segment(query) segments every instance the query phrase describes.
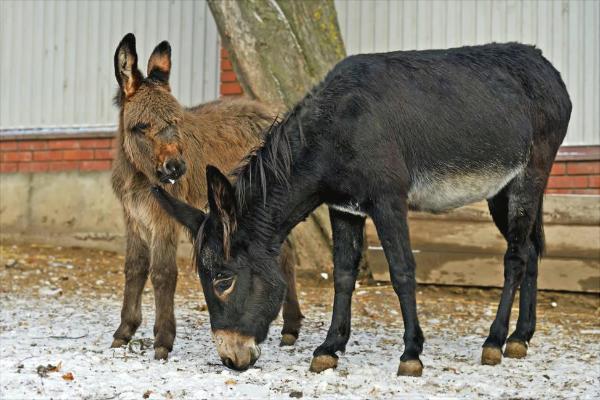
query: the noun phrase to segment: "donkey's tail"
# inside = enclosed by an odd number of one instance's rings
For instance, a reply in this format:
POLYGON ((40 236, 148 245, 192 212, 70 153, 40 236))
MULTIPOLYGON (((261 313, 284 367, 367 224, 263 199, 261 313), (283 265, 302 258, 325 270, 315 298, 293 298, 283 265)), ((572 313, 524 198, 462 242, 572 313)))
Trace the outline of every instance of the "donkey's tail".
POLYGON ((531 239, 535 249, 537 253, 540 258, 544 255, 545 249, 545 237, 543 223, 543 194, 540 198, 539 204, 535 221, 533 229, 531 233, 531 239))

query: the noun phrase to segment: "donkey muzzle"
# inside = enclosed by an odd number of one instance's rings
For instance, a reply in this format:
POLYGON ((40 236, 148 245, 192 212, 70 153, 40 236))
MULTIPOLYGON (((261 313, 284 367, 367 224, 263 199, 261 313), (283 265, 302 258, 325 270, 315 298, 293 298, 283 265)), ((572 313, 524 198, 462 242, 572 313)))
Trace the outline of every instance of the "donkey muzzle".
POLYGON ((261 352, 254 337, 243 335, 237 332, 224 330, 215 330, 213 333, 213 339, 216 345, 218 353, 224 365, 232 369, 241 371, 245 370, 254 364, 259 357, 261 352))
POLYGON ((182 159, 169 159, 162 164, 157 170, 157 175, 161 183, 170 183, 174 184, 180 177, 184 175, 187 169, 185 161, 182 159))

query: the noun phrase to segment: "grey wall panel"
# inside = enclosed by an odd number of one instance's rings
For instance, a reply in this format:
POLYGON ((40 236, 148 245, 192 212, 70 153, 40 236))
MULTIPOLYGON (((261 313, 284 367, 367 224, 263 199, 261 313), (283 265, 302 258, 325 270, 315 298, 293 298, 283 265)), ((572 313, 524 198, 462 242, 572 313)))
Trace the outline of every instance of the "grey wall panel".
MULTIPOLYGON (((125 33, 132 31, 137 35, 140 66, 144 70, 150 51, 160 40, 168 39, 173 45, 173 69, 171 81, 174 93, 183 104, 190 105, 217 97, 219 80, 219 38, 213 19, 204 1, 165 0, 135 1, 4 0, 0 2, 0 128, 77 125, 115 124, 116 111, 110 102, 116 86, 113 74, 112 57, 117 43, 125 33)), ((574 111, 566 143, 572 145, 600 144, 600 1, 588 0, 405 0, 335 0, 340 24, 348 53, 452 47, 461 45, 514 40, 538 45, 561 72, 572 96, 574 111)))
POLYGON ((349 54, 398 50, 440 48, 495 42, 516 41, 537 45, 561 73, 569 90, 574 108, 569 131, 565 143, 569 145, 600 145, 600 59, 600 1, 593 0, 372 0, 335 0, 341 30, 349 54))
POLYGON ((173 93, 185 105, 191 105, 218 97, 219 50, 217 29, 205 1, 158 0, 146 1, 110 1, 28 0, 24 1, 2 0, 0 4, 0 74, 0 128, 115 124, 117 115, 111 100, 117 86, 113 69, 113 54, 120 39, 128 32, 135 32, 138 47, 139 67, 145 73, 148 58, 154 46, 162 40, 170 40, 173 50, 173 66, 171 81, 173 93))

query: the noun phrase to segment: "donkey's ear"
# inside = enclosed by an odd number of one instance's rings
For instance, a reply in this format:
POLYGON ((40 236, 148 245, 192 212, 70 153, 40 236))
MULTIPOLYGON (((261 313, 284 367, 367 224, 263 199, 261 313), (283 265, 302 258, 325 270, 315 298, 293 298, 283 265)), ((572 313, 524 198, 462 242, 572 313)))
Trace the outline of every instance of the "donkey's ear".
POLYGON ((215 167, 208 165, 206 168, 206 174, 208 190, 208 196, 210 211, 218 216, 219 220, 223 226, 223 244, 226 259, 229 258, 230 240, 231 234, 235 231, 237 224, 236 209, 235 192, 233 187, 227 178, 215 167))
POLYGON ((114 61, 115 75, 121 89, 127 98, 133 95, 142 82, 143 78, 142 74, 139 70, 137 64, 136 42, 135 37, 132 33, 128 33, 120 42, 116 50, 114 57, 114 61))
POLYGON ((168 84, 171 68, 171 47, 168 41, 164 41, 156 46, 148 62, 147 74, 149 79, 152 79, 163 83, 168 84))
POLYGON ((155 198, 164 210, 188 230, 192 239, 196 237, 206 217, 206 214, 200 210, 181 201, 172 196, 159 186, 154 186, 151 190, 155 198))

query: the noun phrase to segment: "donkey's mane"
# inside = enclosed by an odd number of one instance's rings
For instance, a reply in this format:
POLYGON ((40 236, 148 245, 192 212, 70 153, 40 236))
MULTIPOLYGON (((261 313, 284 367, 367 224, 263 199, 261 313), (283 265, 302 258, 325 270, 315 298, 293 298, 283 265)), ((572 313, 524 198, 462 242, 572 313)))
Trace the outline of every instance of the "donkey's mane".
POLYGON ((255 194, 254 188, 259 187, 264 205, 267 200, 267 192, 269 184, 275 182, 289 187, 293 155, 290 131, 296 131, 294 124, 296 122, 301 146, 305 143, 301 122, 298 116, 304 102, 301 102, 292 110, 284 115, 282 119, 276 117, 273 122, 263 133, 263 143, 255 148, 244 157, 238 167, 231 172, 231 176, 235 179, 235 187, 236 199, 239 210, 243 210, 255 194))

